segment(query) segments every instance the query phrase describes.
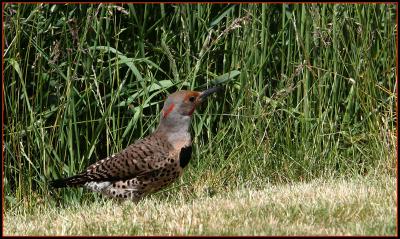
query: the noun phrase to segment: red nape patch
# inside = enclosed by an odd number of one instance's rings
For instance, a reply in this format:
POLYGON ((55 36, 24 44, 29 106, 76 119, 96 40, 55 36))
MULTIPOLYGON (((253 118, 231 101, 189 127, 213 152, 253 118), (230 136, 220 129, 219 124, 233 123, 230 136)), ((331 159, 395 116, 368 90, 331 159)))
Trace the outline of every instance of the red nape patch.
POLYGON ((171 104, 165 112, 163 109, 163 116, 165 119, 172 110, 173 110, 175 105, 173 104, 175 103, 171 103, 171 104))

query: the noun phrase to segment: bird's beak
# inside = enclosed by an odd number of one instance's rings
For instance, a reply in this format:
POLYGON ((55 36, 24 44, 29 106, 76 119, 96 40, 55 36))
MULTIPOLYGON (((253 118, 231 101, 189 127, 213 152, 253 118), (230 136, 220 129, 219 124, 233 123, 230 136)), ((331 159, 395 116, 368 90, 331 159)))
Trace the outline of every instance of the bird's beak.
POLYGON ((206 90, 201 92, 199 96, 199 101, 202 102, 210 95, 223 89, 221 88, 223 87, 218 86, 216 87, 210 88, 206 90))

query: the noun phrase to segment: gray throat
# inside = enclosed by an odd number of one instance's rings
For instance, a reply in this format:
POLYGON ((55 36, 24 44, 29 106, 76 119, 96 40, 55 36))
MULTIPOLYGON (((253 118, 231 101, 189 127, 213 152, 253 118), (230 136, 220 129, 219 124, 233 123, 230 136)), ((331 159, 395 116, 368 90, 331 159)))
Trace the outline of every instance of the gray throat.
POLYGON ((179 149, 185 146, 191 145, 191 136, 189 131, 189 127, 191 122, 191 117, 189 116, 182 116, 180 119, 175 121, 170 119, 161 119, 160 124, 157 129, 155 133, 163 136, 175 147, 173 148, 179 149))

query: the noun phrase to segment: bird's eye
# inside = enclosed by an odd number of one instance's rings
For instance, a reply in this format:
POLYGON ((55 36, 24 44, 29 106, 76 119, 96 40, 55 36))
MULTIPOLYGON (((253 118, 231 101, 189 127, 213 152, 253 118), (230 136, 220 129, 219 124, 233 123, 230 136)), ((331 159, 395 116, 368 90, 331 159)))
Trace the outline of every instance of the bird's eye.
POLYGON ((193 96, 192 95, 189 99, 190 102, 194 102, 195 101, 195 97, 193 96))

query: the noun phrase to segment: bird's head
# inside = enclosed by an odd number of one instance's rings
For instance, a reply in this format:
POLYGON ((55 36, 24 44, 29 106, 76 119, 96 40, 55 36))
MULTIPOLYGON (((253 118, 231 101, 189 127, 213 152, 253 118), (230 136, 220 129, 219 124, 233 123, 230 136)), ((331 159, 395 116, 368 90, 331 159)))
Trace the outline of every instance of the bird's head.
POLYGON ((178 91, 168 96, 164 104, 162 111, 162 118, 168 118, 172 116, 184 117, 187 116, 192 116, 197 106, 204 102, 207 97, 212 94, 220 90, 220 87, 214 87, 201 92, 195 91, 188 91, 186 90, 178 91))
POLYGON ((184 124, 189 124, 192 116, 195 110, 207 97, 216 92, 222 89, 221 87, 214 87, 200 92, 196 91, 188 91, 186 90, 178 91, 168 96, 164 104, 161 114, 161 122, 169 127, 177 125, 178 127, 184 124))

